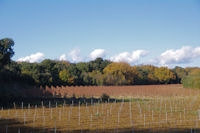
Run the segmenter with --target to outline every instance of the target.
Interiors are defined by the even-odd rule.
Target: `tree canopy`
[[[170,69],[166,67],[158,67],[151,65],[143,65],[131,66],[130,64],[122,62],[113,62],[100,58],[96,58],[95,60],[87,62],[71,63],[67,61],[61,61],[46,59],[39,63],[19,62],[12,61],[11,58],[14,54],[13,48],[14,44],[13,40],[8,38],[0,39],[0,82],[4,83],[9,82],[24,82],[28,84],[39,86],[51,86],[74,85],[133,85],[156,84],[164,84],[179,83],[183,83],[185,87],[200,88],[200,68],[187,68],[175,67],[174,69]]]
[[[11,58],[14,54],[13,48],[14,44],[14,41],[12,39],[8,38],[3,38],[5,39],[1,39],[0,42],[0,68],[2,68],[9,63],[10,63],[11,59]]]

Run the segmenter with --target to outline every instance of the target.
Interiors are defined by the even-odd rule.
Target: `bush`
[[[108,101],[110,97],[110,96],[105,93],[103,93],[101,97],[102,101]]]

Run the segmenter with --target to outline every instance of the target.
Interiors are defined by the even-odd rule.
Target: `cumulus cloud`
[[[69,55],[72,61],[74,62],[78,62],[82,60],[82,58],[80,56],[80,49],[78,48],[74,48],[76,49],[72,49],[69,53]]]
[[[38,62],[44,59],[44,54],[39,52],[38,52],[34,54],[32,54],[29,56],[23,57],[18,59],[17,61],[22,62],[28,62],[33,63],[34,62]]]
[[[145,50],[135,50],[137,51],[133,51],[132,53],[127,52],[123,52],[117,55],[110,58],[111,61],[118,62],[126,62],[132,64],[139,61],[140,58],[146,56],[149,52]]]
[[[104,56],[105,58],[106,52],[104,49],[96,49],[94,50],[90,53],[90,57],[93,61],[94,60],[99,57],[103,58]]]
[[[164,52],[157,58],[151,61],[153,63],[155,63],[161,65],[179,64],[188,63],[192,61],[194,59],[198,57],[200,57],[200,47],[193,48],[189,46],[183,46],[182,48],[175,50],[173,49],[167,50]]]
[[[195,49],[194,47],[193,54],[194,54],[195,58],[200,56],[200,47],[196,47]]]
[[[65,61],[67,58],[66,54],[62,54],[59,58],[60,61]]]

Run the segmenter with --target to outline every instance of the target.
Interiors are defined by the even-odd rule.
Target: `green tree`
[[[180,83],[181,83],[181,79],[183,79],[187,74],[186,70],[184,68],[176,66],[173,70],[176,74],[177,78],[177,82]]]
[[[8,38],[3,38],[5,39],[1,39],[0,42],[0,68],[2,68],[6,65],[10,63],[11,59],[11,58],[14,54],[13,48],[14,44],[14,41],[12,39]]]
[[[92,81],[92,84],[95,85],[103,85],[104,81],[103,80],[103,75],[100,71],[96,70],[93,70],[93,71],[89,73],[89,76]]]
[[[90,68],[89,63],[83,62],[79,62],[81,63],[77,63],[76,66],[78,70],[82,73],[83,72],[89,72]]]
[[[93,70],[97,70],[101,72],[103,72],[103,70],[107,65],[111,64],[111,62],[107,60],[103,60],[102,58],[97,58],[93,61],[91,61],[89,62],[90,70],[88,71],[92,72]]]
[[[140,65],[142,66],[138,66],[136,67],[139,74],[139,84],[156,84],[158,83],[158,79],[155,75],[155,70],[159,68],[156,67],[151,65]]]
[[[59,64],[59,62],[57,61],[52,60],[48,59],[47,59],[43,61],[39,64],[41,66],[43,70],[42,70],[44,75],[48,75],[46,74],[50,75],[49,81],[47,83],[55,86],[58,85],[59,85],[59,69],[58,71],[59,67],[58,69],[57,64]],[[45,79],[45,76],[44,77]]]

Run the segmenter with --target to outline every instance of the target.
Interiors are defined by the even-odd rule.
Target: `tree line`
[[[67,61],[61,61],[46,59],[39,63],[19,62],[13,61],[11,59],[14,54],[13,48],[14,44],[13,40],[9,38],[0,39],[0,82],[3,83],[17,82],[21,82],[32,85],[41,86],[48,86],[85,85],[135,85],[158,84],[162,84],[183,83],[184,87],[188,87],[195,86],[192,88],[197,88],[197,86],[200,86],[199,80],[200,76],[200,68],[185,68],[177,67],[170,69],[167,67],[158,67],[151,65],[143,65],[131,66],[130,64],[122,62],[113,62],[99,58],[92,61],[87,62],[71,63]]]

